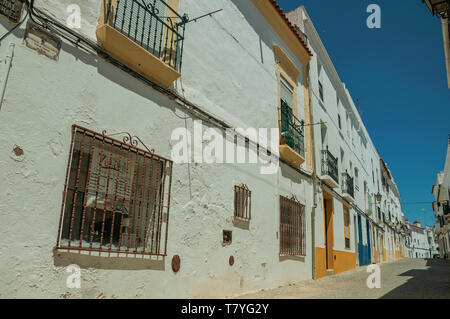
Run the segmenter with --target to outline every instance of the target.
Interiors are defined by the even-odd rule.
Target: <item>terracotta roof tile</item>
[[[269,0],[270,2],[278,12],[280,15],[285,21],[288,26],[294,33],[297,37],[306,50],[310,56],[314,56],[310,50],[307,45],[306,40],[306,35],[302,32],[298,26],[292,24],[287,17],[278,4],[276,0]]]

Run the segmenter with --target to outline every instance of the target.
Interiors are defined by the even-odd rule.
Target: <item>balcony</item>
[[[376,222],[378,225],[382,226],[383,222],[382,215],[380,207],[377,207]]]
[[[439,235],[441,231],[441,226],[443,225],[439,222],[436,222],[434,226],[434,231],[436,235]]]
[[[342,195],[347,201],[352,202],[354,201],[354,180],[347,172],[343,172],[345,173],[342,173]]]
[[[442,207],[443,215],[445,216],[450,215],[450,204],[447,200],[447,202],[442,203]]]
[[[132,69],[167,89],[177,79],[181,76],[182,59],[185,28],[185,24],[188,20],[186,15],[182,17],[163,0],[104,0],[102,4],[101,14],[96,32],[98,41],[109,54]]]
[[[303,129],[304,122],[297,119],[293,113],[292,109],[285,101],[281,100],[281,118],[280,125],[281,129],[280,144],[280,157],[293,166],[297,168],[305,161],[305,149]]]
[[[328,145],[326,150],[322,150],[322,178],[325,183],[330,186],[330,187],[335,188],[339,186],[338,170],[338,160],[332,155],[328,149]]]

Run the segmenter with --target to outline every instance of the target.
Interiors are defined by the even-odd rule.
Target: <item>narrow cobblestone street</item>
[[[260,298],[279,299],[350,299],[354,298],[359,299],[395,299],[399,298],[404,299],[424,298],[431,299],[450,299],[450,261],[446,260],[403,259],[395,262],[386,263],[381,265],[381,289],[369,289],[366,284],[366,280],[370,274],[366,272],[367,267],[365,266],[340,274],[328,277],[315,281],[311,280],[293,285],[241,296],[238,298],[243,298],[256,299]]]

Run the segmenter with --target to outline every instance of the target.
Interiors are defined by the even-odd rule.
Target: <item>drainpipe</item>
[[[314,129],[315,125],[310,125],[311,155],[312,166],[313,188],[313,204],[311,212],[311,231],[312,263],[312,277],[315,281],[316,278],[315,247],[315,213],[317,206],[317,185],[316,162],[315,142],[314,133]],[[310,64],[308,63],[304,71],[304,83],[307,88],[307,99],[309,106],[309,118],[308,120],[310,124],[314,123],[313,113],[313,109],[311,104],[310,91],[310,81],[309,72]]]
[[[5,94],[8,80],[9,78],[10,70],[12,66],[12,63],[14,55],[14,50],[15,44],[11,43],[9,49],[9,55],[6,56],[7,69],[6,76],[2,84],[2,91],[0,103],[0,111],[3,104]]]
[[[311,137],[312,145],[311,149],[312,147],[313,156],[312,154],[313,168],[313,204],[311,216],[312,247],[312,277],[315,281],[316,277],[315,246],[315,213],[317,206],[317,184],[316,165],[315,161],[316,161],[315,155],[314,136],[313,131],[314,133],[314,128],[312,128],[312,133]]]

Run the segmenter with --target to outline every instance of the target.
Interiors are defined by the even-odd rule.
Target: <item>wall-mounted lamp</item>
[[[376,204],[377,202],[381,202],[382,198],[382,195],[379,191],[375,196],[375,202],[371,202],[371,204]]]
[[[382,199],[382,195],[379,191],[375,196],[376,201],[380,202]]]
[[[448,16],[448,12],[450,9],[450,0],[422,0],[422,2],[426,4],[432,14],[433,15],[437,15],[442,17],[445,18]]]

